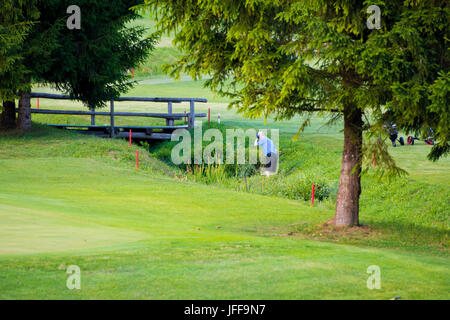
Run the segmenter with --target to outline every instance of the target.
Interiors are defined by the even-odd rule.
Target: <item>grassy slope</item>
[[[445,158],[435,163],[430,162],[425,158],[430,148],[421,141],[414,146],[399,147],[391,151],[401,167],[409,171],[409,177],[391,182],[381,181],[374,177],[371,170],[363,179],[363,190],[361,202],[361,223],[369,225],[381,234],[375,238],[358,235],[350,235],[341,240],[351,244],[361,244],[394,248],[405,247],[415,250],[419,248],[423,251],[431,250],[447,254],[440,249],[448,247],[449,217],[448,200],[450,196],[449,184],[450,178],[450,159]],[[343,139],[339,123],[330,127],[325,125],[326,119],[315,118],[296,143],[290,140],[295,135],[302,120],[297,117],[289,121],[275,122],[270,119],[266,125],[263,120],[247,121],[227,108],[225,103],[209,102],[205,104],[196,104],[196,111],[205,112],[211,107],[211,116],[213,120],[217,118],[217,113],[221,114],[222,123],[231,128],[276,128],[280,130],[281,174],[274,178],[270,184],[263,182],[264,178],[259,176],[249,179],[250,191],[265,194],[278,194],[292,187],[294,192],[302,175],[307,175],[312,181],[325,180],[332,189],[330,200],[317,205],[329,210],[327,215],[319,216],[310,223],[302,223],[291,226],[285,233],[307,233],[308,237],[335,240],[334,235],[320,234],[319,224],[331,218],[338,184]],[[166,78],[145,79],[146,84],[140,84],[126,95],[133,96],[175,96],[180,97],[195,96],[213,99],[213,94],[194,81],[168,82]],[[90,118],[77,116],[32,115],[34,120],[46,123],[90,123]],[[163,111],[168,107],[164,104],[138,103],[116,103],[116,111]],[[80,104],[70,102],[41,99],[40,108],[83,109]],[[140,118],[116,118],[116,124],[164,124],[159,120]],[[174,104],[174,112],[182,112],[189,107],[185,104]],[[108,117],[98,117],[97,123],[109,124]],[[52,91],[47,88],[40,88],[35,91]],[[233,189],[241,190],[238,186]],[[264,190],[260,191],[263,184]]]
[[[26,137],[2,136],[0,140],[0,215],[2,219],[0,235],[0,298],[230,298],[269,299],[318,298],[385,299],[400,295],[404,298],[427,298],[448,299],[448,259],[444,256],[425,254],[412,251],[395,251],[304,240],[282,236],[286,226],[333,214],[325,208],[311,208],[299,202],[277,198],[236,192],[217,187],[178,181],[170,177],[177,173],[155,159],[145,156],[139,171],[134,168],[134,149],[130,150],[125,141],[109,141],[39,128]],[[65,286],[65,268],[72,264],[80,266],[82,273],[82,291],[70,291]],[[382,274],[382,290],[367,290],[367,266],[380,265]]]
[[[391,183],[379,182],[370,175],[363,177],[364,187],[361,202],[361,222],[371,226],[370,231],[344,234],[327,234],[320,224],[333,216],[333,197],[311,209],[306,202],[231,191],[223,188],[179,181],[171,177],[180,173],[149,156],[141,148],[141,170],[134,169],[135,149],[130,150],[125,142],[103,140],[40,128],[24,137],[0,135],[0,298],[246,298],[265,299],[323,298],[386,299],[398,295],[408,299],[423,298],[448,299],[448,211],[450,163],[447,158],[433,164],[425,160],[427,145],[419,145],[391,150],[400,164],[410,172],[410,177]],[[211,102],[205,105],[197,104],[197,109],[204,112],[211,106],[213,120],[220,114],[227,127],[277,128],[281,129],[281,179],[291,179],[295,185],[297,174],[304,173],[326,178],[336,190],[342,146],[340,127],[323,128],[324,122],[316,118],[297,144],[289,141],[299,127],[300,119],[279,123],[269,122],[267,126],[260,120],[248,122],[226,109],[226,99],[216,97],[193,81],[170,82],[165,76],[149,79],[143,77],[161,74],[161,65],[172,62],[178,53],[171,45],[171,37],[164,37],[148,61],[135,70],[139,85],[126,95],[133,96],[205,97]],[[65,286],[65,268],[71,264],[80,265],[82,272],[82,291],[70,291]],[[89,124],[90,117],[33,115],[34,122]],[[382,290],[366,289],[367,266],[379,264],[382,274]],[[165,104],[117,103],[116,111],[165,111]],[[41,99],[40,108],[86,109],[77,103]],[[157,120],[119,117],[117,124],[157,124]],[[154,21],[144,20],[134,23],[152,28]],[[184,112],[188,105],[174,105],[175,112]],[[97,123],[108,124],[109,118],[97,117]],[[260,176],[250,180],[256,186],[261,184]],[[46,87],[34,91],[52,91]],[[328,240],[321,243],[310,239]]]

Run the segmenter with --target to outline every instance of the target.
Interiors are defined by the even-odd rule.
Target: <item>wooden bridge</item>
[[[122,138],[128,138],[131,129],[132,139],[147,140],[169,140],[173,131],[177,129],[189,129],[193,128],[197,117],[206,117],[206,113],[195,113],[195,102],[206,103],[207,99],[195,98],[163,98],[133,97],[121,97],[110,102],[110,112],[62,110],[31,109],[31,113],[38,114],[83,115],[91,115],[91,125],[47,124],[46,125],[63,129],[76,130],[82,133],[97,135],[101,137]],[[168,113],[148,113],[126,112],[114,112],[114,103],[115,101],[119,102],[128,101],[168,103]],[[155,126],[147,126],[115,125],[114,119],[119,116],[134,117],[148,117],[165,119],[165,125]],[[73,100],[70,96],[44,93],[31,93],[31,98],[39,98],[63,100]],[[188,113],[173,113],[173,103],[189,102],[190,106]],[[95,120],[95,116],[110,116],[110,125],[96,125]],[[183,125],[175,125],[175,120],[182,120],[183,118],[187,119],[187,124]]]

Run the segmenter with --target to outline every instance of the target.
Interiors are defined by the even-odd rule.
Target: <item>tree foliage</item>
[[[29,72],[25,67],[23,63],[23,43],[33,24],[39,18],[39,12],[36,5],[36,0],[18,0],[16,1],[2,1],[0,4],[0,100],[13,100],[16,96],[17,91],[24,88],[28,85],[23,76]]]
[[[48,83],[90,106],[92,108],[103,105],[109,100],[119,96],[134,84],[126,73],[127,69],[134,67],[147,57],[155,42],[153,37],[144,38],[144,29],[140,27],[131,27],[127,24],[140,16],[129,9],[143,2],[138,0],[93,1],[89,0],[77,1],[82,13],[82,26],[80,30],[69,30],[65,24],[69,15],[66,8],[73,3],[67,0],[19,0],[14,2],[6,1],[0,5],[1,18],[0,31],[0,99],[4,100],[17,98],[17,92],[30,90],[33,81]]]
[[[57,45],[52,49],[50,59],[52,65],[48,68],[43,68],[35,72],[37,80],[49,83],[69,94],[74,98],[82,101],[91,108],[105,105],[105,102],[117,97],[122,93],[127,91],[133,84],[126,72],[145,60],[149,53],[153,49],[155,41],[153,37],[144,38],[144,27],[132,27],[127,24],[140,16],[129,9],[134,6],[143,2],[139,0],[115,0],[111,1],[93,0],[81,0],[76,2],[81,10],[81,29],[69,30],[66,26],[66,19],[70,16],[66,12],[67,8],[74,1],[64,0],[47,0],[40,2],[41,22],[34,31],[33,35],[40,35],[54,25],[60,25]]]

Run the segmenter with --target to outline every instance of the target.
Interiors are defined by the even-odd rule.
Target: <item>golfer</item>
[[[265,169],[263,173],[267,176],[269,176],[276,173],[278,164],[278,158],[277,151],[274,144],[270,139],[265,136],[263,132],[259,131],[256,136],[256,139],[254,145],[261,147],[266,158],[267,162],[265,165]]]
[[[385,123],[384,126],[389,137],[392,143],[393,147],[396,147],[396,141],[398,137],[398,131],[397,127],[395,123],[391,123],[389,124]]]

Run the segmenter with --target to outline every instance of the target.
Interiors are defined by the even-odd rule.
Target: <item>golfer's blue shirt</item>
[[[258,140],[257,144],[262,147],[263,151],[266,156],[270,153],[276,153],[276,149],[272,141],[268,138],[264,136]]]

